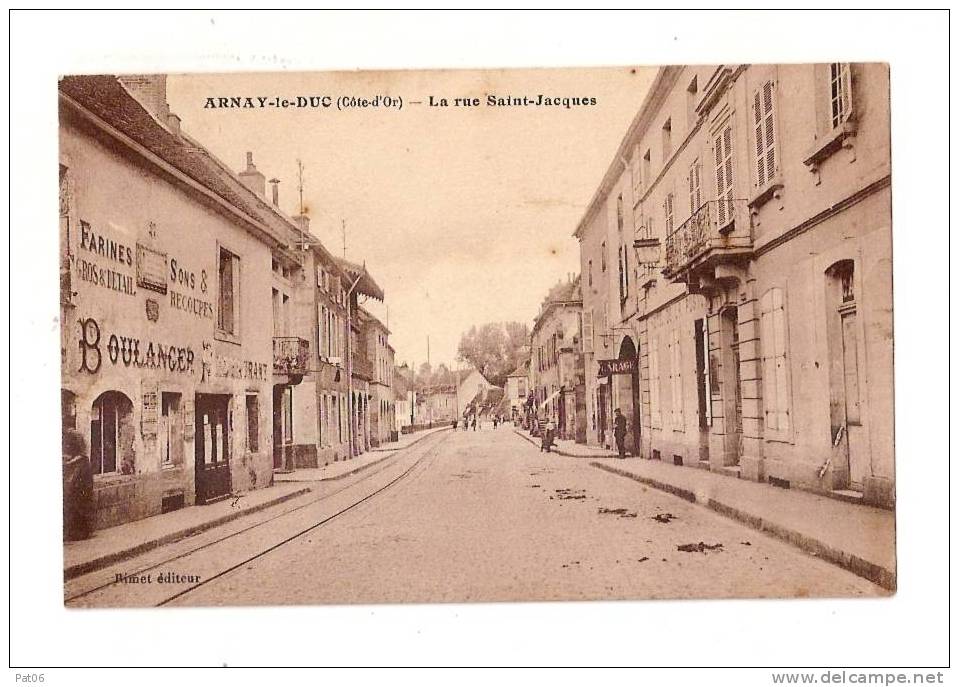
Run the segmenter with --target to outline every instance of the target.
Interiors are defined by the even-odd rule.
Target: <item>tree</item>
[[[495,322],[485,324],[477,328],[475,325],[462,335],[458,350],[458,360],[468,363],[480,372],[493,385],[504,386],[508,375],[521,363],[527,352],[529,337],[529,329],[527,325],[517,322]]]

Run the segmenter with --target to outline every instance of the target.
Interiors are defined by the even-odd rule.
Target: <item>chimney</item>
[[[253,157],[252,152],[246,152],[246,169],[238,174],[240,181],[248,188],[262,198],[265,198],[265,176],[257,170],[253,162]]]
[[[177,115],[171,112],[167,116],[167,121],[168,127],[175,135],[180,136],[180,128],[181,118]]]
[[[281,181],[277,178],[273,178],[268,181],[272,187],[272,202],[275,207],[278,207],[278,186]]]
[[[167,101],[167,76],[163,74],[133,74],[117,76],[118,80],[125,89],[146,109],[162,122],[167,123],[167,117],[169,113],[169,107]]]

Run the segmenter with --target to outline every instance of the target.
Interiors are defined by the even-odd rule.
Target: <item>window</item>
[[[643,157],[642,178],[646,189],[650,186],[652,181],[651,176],[651,153],[650,149],[647,149]]]
[[[594,349],[594,335],[593,312],[592,310],[583,311],[583,351],[585,352],[592,353]]]
[[[158,425],[158,440],[161,458],[161,467],[174,467],[183,464],[183,451],[182,430],[179,412],[181,395],[176,393],[169,393],[163,392],[161,396],[161,413]]]
[[[620,193],[617,198],[616,205],[616,212],[617,230],[621,233],[623,229],[624,225],[624,206],[623,195],[624,194]]]
[[[527,396],[526,380],[521,378],[518,381],[518,397],[523,398]]]
[[[219,292],[218,297],[218,329],[221,333],[237,337],[239,332],[239,257],[220,246],[219,252],[218,273]]]
[[[601,245],[601,271],[605,273],[607,268],[607,251],[606,242],[604,241]]]
[[[777,170],[777,163],[775,139],[776,137],[774,111],[774,82],[766,81],[754,94],[753,110],[754,116],[754,130],[756,150],[756,177],[757,187],[762,189],[775,177]]]
[[[663,124],[662,131],[662,161],[664,165],[669,159],[672,153],[671,136],[672,130],[671,117]]]
[[[592,287],[593,283],[593,268],[592,270],[593,265],[592,260],[588,260],[588,286]]]
[[[624,250],[621,245],[618,250],[619,285],[619,293],[621,304],[625,301],[626,297],[625,288],[625,282],[624,261],[623,256]]]
[[[687,124],[690,129],[693,126],[697,120],[696,109],[698,94],[698,77],[694,76],[687,87],[686,91],[687,111]]]
[[[673,232],[674,226],[674,197],[672,193],[668,193],[664,200],[664,220],[665,234],[668,238]]]
[[[247,431],[247,447],[249,452],[255,452],[259,451],[259,402],[258,395],[254,394],[246,394],[246,401]]]
[[[630,172],[634,206],[638,203],[642,194],[641,158],[637,146],[630,160]]]
[[[715,167],[716,177],[716,192],[718,203],[717,211],[719,228],[724,228],[732,221],[733,179],[732,146],[732,125],[727,121],[718,131],[714,140]]]
[[[765,427],[769,435],[781,438],[790,428],[788,373],[786,354],[786,339],[787,335],[783,291],[779,288],[773,288],[766,292],[761,299],[761,318],[763,395],[765,419]]]
[[[629,294],[629,252],[630,248],[629,244],[624,244],[622,249],[623,253],[624,271],[624,286],[625,298],[628,298]]]
[[[830,110],[831,124],[834,129],[849,119],[852,111],[852,83],[851,72],[849,63],[830,63]]]
[[[649,358],[650,392],[650,404],[651,426],[658,428],[662,426],[662,416],[660,402],[660,386],[658,344],[658,338],[653,337],[650,343]]]
[[[107,391],[99,396],[93,403],[91,415],[91,465],[95,475],[115,473],[132,474],[134,470],[133,443],[134,435],[132,402],[122,393],[117,391]]]
[[[689,198],[690,216],[692,216],[699,210],[702,205],[701,178],[701,167],[698,159],[695,160],[690,168],[688,180],[689,184]]]

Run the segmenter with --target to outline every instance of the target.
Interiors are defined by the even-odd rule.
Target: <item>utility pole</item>
[[[300,216],[304,215],[304,210],[303,193],[304,189],[303,180],[303,174],[304,166],[300,158],[297,159],[298,173],[299,206],[299,214]]]
[[[430,342],[429,335],[427,335],[427,365],[432,375],[432,371],[430,361]],[[431,430],[432,426],[433,413],[432,410],[432,399],[430,399],[428,410],[428,417],[429,427]]]

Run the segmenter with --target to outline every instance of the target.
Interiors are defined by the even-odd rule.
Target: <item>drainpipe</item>
[[[352,309],[351,300],[352,294],[363,274],[359,274],[347,292],[346,297],[347,320],[346,321],[347,328],[346,339],[346,368],[348,392],[347,403],[349,430],[348,435],[349,443],[350,459],[354,458],[354,453],[355,441],[354,436],[355,430],[353,418],[353,395],[352,372],[352,327],[351,323],[352,315]]]

